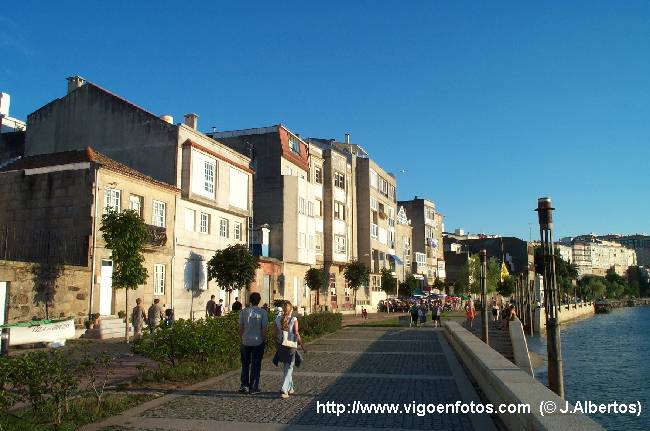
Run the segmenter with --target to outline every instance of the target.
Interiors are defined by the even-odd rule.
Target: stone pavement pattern
[[[442,414],[360,414],[344,413],[339,415],[317,411],[316,404],[330,401],[350,405],[354,402],[373,403],[454,403],[458,400],[479,402],[478,397],[444,337],[441,329],[346,328],[310,344],[302,366],[294,371],[295,394],[286,400],[277,397],[282,373],[268,359],[263,362],[261,387],[262,393],[254,396],[239,393],[239,372],[233,372],[187,389],[144,404],[123,414],[85,428],[89,430],[194,430],[211,429],[243,431],[301,429],[366,429],[370,428],[428,430],[450,430],[495,429],[491,417],[484,415]]]

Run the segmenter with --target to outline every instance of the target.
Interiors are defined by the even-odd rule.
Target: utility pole
[[[482,312],[481,310],[482,321],[481,325],[482,329],[482,340],[488,345],[488,322],[487,299],[487,288],[486,284],[487,264],[487,253],[485,249],[482,249],[479,254],[480,258],[480,278],[481,296]]]
[[[553,224],[552,215],[553,209],[550,197],[538,198],[538,205],[537,209],[539,222],[543,268],[545,300],[545,309],[547,340],[548,364],[548,376],[549,388],[564,399],[563,369],[562,362],[559,311],[559,300],[555,269],[555,259],[553,241]]]

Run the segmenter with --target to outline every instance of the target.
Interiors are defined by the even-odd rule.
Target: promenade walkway
[[[419,417],[415,414],[360,414],[344,413],[340,415],[316,411],[317,402],[337,402],[350,408],[354,402],[373,403],[454,403],[458,400],[479,402],[479,398],[439,328],[371,328],[349,327],[310,343],[303,365],[294,372],[295,393],[288,400],[277,398],[281,372],[266,359],[263,365],[261,394],[251,396],[238,393],[239,383],[238,370],[149,402],[103,422],[87,426],[84,430],[137,430],[150,431],[173,430],[194,430],[247,431],[365,429],[375,428],[419,430],[492,430],[495,426],[489,415],[430,414]]]

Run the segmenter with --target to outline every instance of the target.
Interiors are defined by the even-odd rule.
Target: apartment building
[[[304,282],[305,271],[317,263],[316,257],[323,252],[322,246],[323,221],[318,203],[322,201],[322,184],[316,182],[311,170],[309,148],[307,143],[283,125],[232,131],[214,132],[208,135],[242,154],[250,154],[255,168],[253,203],[254,223],[253,230],[259,229],[263,226],[268,226],[268,257],[282,261],[282,273],[274,290],[274,298],[284,298],[308,312],[311,304],[310,293]],[[320,157],[315,155],[315,161]]]
[[[628,248],[617,242],[601,240],[592,235],[584,235],[573,238],[572,247],[573,262],[577,268],[579,277],[586,275],[592,275],[605,276],[609,269],[614,269],[617,274],[625,276],[629,267],[637,265],[636,253],[634,249]]]
[[[637,261],[637,265],[646,267],[650,267],[650,235],[639,234],[629,235],[612,234],[608,235],[597,237],[602,240],[611,241],[618,243],[628,248],[633,249],[636,253]]]
[[[347,285],[344,275],[345,266],[352,260],[354,246],[352,221],[355,207],[353,194],[354,184],[350,155],[337,149],[332,140],[310,138],[308,140],[312,154],[321,154],[322,163],[314,163],[314,181],[323,185],[323,196],[316,206],[322,206],[324,229],[323,266],[329,278],[327,296],[323,298],[324,302],[329,308],[343,312],[352,312],[354,308],[354,300],[353,293]]]
[[[144,249],[144,265],[148,273],[147,282],[128,294],[132,302],[139,296],[149,305],[156,297],[169,308],[173,297],[173,241],[175,228],[176,202],[181,191],[175,187],[144,175],[91,149],[91,148],[24,157],[0,169],[0,183],[4,186],[0,195],[0,225],[10,233],[4,240],[4,256],[10,260],[37,263],[34,282],[30,278],[16,279],[9,289],[9,320],[28,320],[42,312],[34,304],[22,302],[27,287],[30,299],[34,284],[50,282],[55,287],[50,316],[75,316],[78,326],[91,312],[107,316],[129,309],[133,305],[125,306],[125,291],[112,289],[113,261],[100,232],[102,215],[108,210],[131,209],[139,213],[146,225],[148,234]],[[60,273],[51,269],[64,268]]]
[[[423,288],[432,286],[436,278],[445,279],[445,266],[443,246],[443,216],[436,209],[434,202],[416,196],[411,200],[399,201],[398,205],[403,206],[411,219],[413,230],[413,251],[414,257],[412,269],[414,273],[423,276]]]
[[[171,115],[158,116],[76,75],[68,79],[68,90],[66,95],[49,103],[28,116],[25,149],[26,156],[80,149],[91,143],[97,151],[147,176],[182,190],[175,203],[177,216],[170,220],[175,223],[176,235],[172,238],[175,255],[172,274],[173,292],[170,302],[179,317],[188,317],[197,310],[202,313],[206,301],[212,293],[225,299],[226,304],[243,292],[234,292],[227,296],[214,282],[207,283],[206,263],[217,250],[231,244],[247,244],[249,240],[249,219],[251,215],[252,183],[253,171],[250,167],[250,159],[198,131],[196,114],[185,114],[183,123],[175,124]]]

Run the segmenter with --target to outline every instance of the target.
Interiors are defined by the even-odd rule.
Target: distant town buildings
[[[638,265],[637,258],[637,252],[632,248],[628,248],[619,242],[611,241],[592,235],[583,235],[571,238],[562,238],[556,246],[564,259],[576,265],[577,270],[580,277],[587,275],[605,276],[608,270],[612,269],[621,276],[625,276],[629,267]]]

